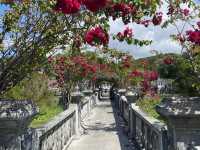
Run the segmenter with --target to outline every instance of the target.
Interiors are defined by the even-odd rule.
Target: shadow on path
[[[120,116],[119,111],[115,106],[115,105],[112,101],[111,104],[113,112],[112,112],[113,114],[115,119],[116,129],[118,133],[118,137],[120,142],[121,150],[140,150],[136,143],[132,140],[134,139],[129,139],[127,133],[127,126],[122,117]],[[109,112],[107,113],[112,113],[110,112]]]

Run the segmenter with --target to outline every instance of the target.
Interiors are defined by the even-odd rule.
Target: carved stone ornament
[[[0,145],[3,145],[8,143],[12,141],[13,139],[22,134],[26,131],[28,126],[32,120],[35,115],[39,112],[39,110],[33,102],[29,100],[12,100],[0,99]]]

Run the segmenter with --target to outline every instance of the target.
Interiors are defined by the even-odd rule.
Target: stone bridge
[[[184,124],[184,128],[180,125],[178,121],[173,122],[172,127],[149,116],[139,109],[140,108],[134,104],[137,99],[137,95],[129,93],[124,90],[118,90],[116,89],[110,90],[110,86],[105,86],[99,89],[84,91],[84,95],[80,92],[75,92],[72,96],[72,103],[68,109],[57,116],[51,121],[40,128],[34,129],[29,129],[23,134],[12,139],[12,141],[7,143],[0,142],[0,150],[199,150],[199,139],[198,121],[194,122],[192,127],[187,127],[187,123]],[[1,120],[0,125],[0,132],[0,139],[4,140],[9,137],[14,136],[18,130],[13,130],[7,131],[8,127],[2,125],[10,120],[6,120]],[[19,126],[13,126],[16,124],[13,124],[12,129],[17,128],[19,129]],[[192,130],[194,125],[195,130]]]
[[[138,150],[138,149],[135,144],[130,140],[125,132],[125,124],[123,120],[119,115],[117,111],[113,106],[109,99],[104,99],[104,101],[102,101],[98,102],[97,106],[93,110],[91,116],[86,119],[82,123],[84,130],[83,134],[79,137],[76,138],[66,150]]]

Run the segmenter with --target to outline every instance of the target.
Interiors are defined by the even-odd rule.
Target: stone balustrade
[[[131,103],[129,102],[124,94],[119,94],[118,92],[114,92],[113,97],[113,101],[120,114],[123,118],[125,121],[127,125],[127,135],[129,135],[132,139],[137,141],[138,145],[143,149],[148,150],[168,150],[168,146],[167,141],[168,141],[166,125],[158,120],[149,116],[145,113],[137,106],[136,107],[135,103]]]
[[[131,104],[130,110],[130,114],[129,127],[131,137],[135,138],[141,148],[145,148],[147,150],[167,150],[168,145],[167,144],[168,139],[167,136],[167,132],[166,125],[163,123],[162,123],[156,119],[148,116],[147,114],[140,110],[140,108],[134,104]]]
[[[92,108],[94,108],[97,99],[97,95],[93,94],[89,95],[91,96],[86,96],[82,98],[82,100],[81,107],[77,107],[77,104],[71,104],[69,108],[55,117],[51,121],[39,128],[33,129],[28,129],[24,134],[19,137],[18,137],[11,142],[7,145],[0,145],[0,150],[62,150],[66,149],[66,148],[74,137],[78,134],[80,130],[80,126],[79,125],[81,120],[86,117],[91,113]]]
[[[198,150],[200,146],[199,134],[200,132],[199,126],[200,114],[200,97],[186,98],[182,97],[164,98],[159,106],[158,105],[156,110],[166,119],[167,124],[163,123],[156,119],[151,117],[142,111],[135,103],[137,99],[137,95],[133,92],[122,90],[101,91],[96,89],[94,94],[92,91],[85,91],[84,95],[79,92],[74,92],[74,103],[65,111],[61,113],[49,122],[40,128],[25,130],[25,133],[11,141],[8,144],[0,145],[0,150],[65,150],[68,146],[72,139],[80,134],[81,124],[82,119],[86,118],[94,107],[97,101],[109,97],[121,116],[124,120],[126,124],[126,130],[127,134],[132,140],[136,141],[139,147],[144,150]],[[6,129],[6,125],[2,126],[2,121],[0,126]],[[2,107],[6,104],[2,103]],[[9,122],[9,119],[4,122]],[[10,112],[14,110],[11,108]],[[1,113],[4,114],[5,110]],[[8,133],[8,130],[4,130]]]

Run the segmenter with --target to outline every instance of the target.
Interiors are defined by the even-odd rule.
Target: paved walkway
[[[69,147],[68,150],[139,150],[135,148],[133,143],[130,143],[127,137],[124,132],[123,128],[123,124],[124,125],[122,120],[113,109],[110,102],[108,101],[103,101],[105,102],[100,102],[97,107],[93,110],[92,115],[84,121],[83,125],[86,129],[86,133],[84,135],[80,136],[80,138],[73,141]]]

